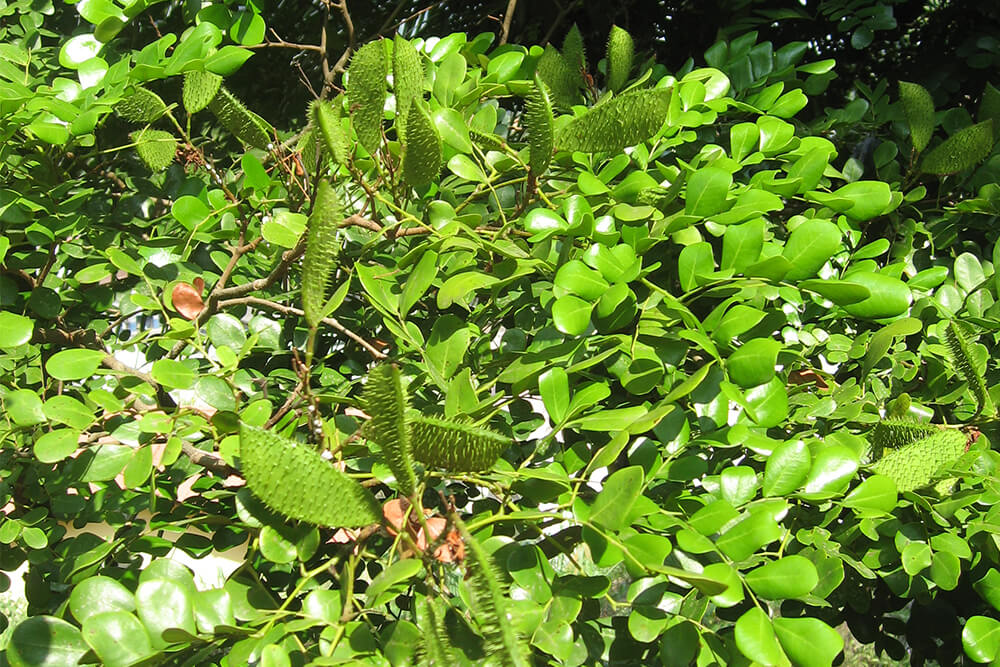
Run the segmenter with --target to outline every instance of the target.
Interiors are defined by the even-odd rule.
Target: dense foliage
[[[630,32],[610,25],[600,53],[573,27],[544,47],[505,43],[492,33],[370,40],[343,54],[326,48],[347,5],[328,5],[315,45],[280,42],[258,6],[84,3],[58,8],[45,0],[15,0],[0,9],[0,263],[0,591],[24,570],[27,611],[6,603],[0,613],[21,616],[0,659],[12,665],[637,664],[829,665],[842,659],[845,636],[897,661],[986,664],[1000,657],[1000,546],[996,347],[999,328],[996,228],[1000,207],[1000,92],[986,84],[964,108],[941,108],[940,95],[909,81],[856,82],[848,99],[816,109],[837,71],[803,42],[773,44],[753,31],[731,36],[674,70],[637,51]],[[249,85],[263,41],[318,58],[314,103],[288,118]],[[231,562],[215,581],[196,565],[221,554]],[[158,34],[157,20],[183,24]],[[82,27],[63,35],[78,11]]]

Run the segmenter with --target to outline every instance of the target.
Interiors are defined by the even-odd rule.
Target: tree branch
[[[516,6],[518,0],[509,0],[503,21],[500,36],[499,45],[503,45],[507,43],[512,19]]]

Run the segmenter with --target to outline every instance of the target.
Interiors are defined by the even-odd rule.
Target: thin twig
[[[499,45],[503,45],[507,43],[509,33],[512,19],[516,6],[518,0],[509,0],[503,21],[500,36]]]
[[[304,44],[288,42],[278,36],[278,35],[272,27],[270,31],[277,41],[273,41],[269,40],[262,43],[245,47],[251,49],[274,48],[285,48],[304,51],[314,51],[324,53],[323,45]]]

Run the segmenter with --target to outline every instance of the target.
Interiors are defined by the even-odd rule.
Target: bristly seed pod
[[[904,419],[884,419],[878,423],[872,431],[870,439],[872,447],[872,455],[877,458],[882,456],[885,449],[895,449],[915,442],[937,432],[939,428],[935,425]]]
[[[429,184],[440,172],[442,157],[442,146],[441,139],[425,104],[422,99],[416,98],[410,106],[406,132],[404,138],[403,174],[405,182],[414,187],[419,187]]]
[[[162,130],[144,129],[133,133],[129,136],[135,142],[138,155],[151,171],[157,172],[167,168],[173,160],[176,153],[178,143],[176,137],[170,133]]]
[[[619,152],[627,146],[635,145],[652,137],[659,131],[666,119],[670,104],[671,88],[632,90],[593,107],[585,114],[576,118],[561,128],[555,139],[556,146],[562,150],[589,152]]]
[[[137,123],[151,123],[159,118],[166,112],[166,105],[158,95],[143,87],[137,86],[131,95],[121,100],[115,107],[115,111],[118,115],[126,120]]]
[[[471,472],[488,470],[505,450],[512,444],[511,440],[489,429],[453,420],[420,416],[411,420],[409,424],[413,451],[416,458],[426,464],[453,472]]]
[[[634,52],[634,47],[632,38],[628,32],[617,26],[612,26],[609,36],[607,50],[608,76],[607,83],[609,89],[616,93],[623,89],[628,80],[632,68]]]
[[[972,345],[961,325],[954,321],[948,321],[944,329],[944,339],[951,355],[953,364],[961,376],[965,379],[977,402],[977,410],[973,418],[977,417],[986,409],[991,413],[995,411],[989,396],[983,372],[974,359]]]
[[[382,122],[386,91],[386,80],[387,66],[382,39],[364,44],[353,56],[348,70],[347,95],[351,110],[353,123],[359,142],[371,154],[377,153],[382,137]]]
[[[338,96],[332,103],[316,99],[312,104],[311,109],[313,120],[321,132],[327,151],[338,164],[347,164],[350,154],[350,146],[348,137],[341,123],[342,96]]]
[[[202,110],[207,107],[217,94],[222,82],[222,77],[213,73],[205,71],[192,71],[185,73],[182,92],[182,103],[189,114],[193,114]]]
[[[410,107],[414,99],[422,96],[424,72],[420,57],[410,41],[397,34],[394,39],[392,64],[393,76],[393,85],[396,102],[396,123],[398,136],[404,136]]]
[[[343,211],[336,193],[328,181],[320,180],[307,228],[307,242],[302,271],[302,289],[303,307],[307,323],[312,330],[317,328],[323,316],[327,290],[338,252],[337,231],[340,223],[343,219]]]
[[[529,159],[529,165],[531,172],[537,176],[542,174],[548,166],[551,159],[553,148],[553,127],[554,121],[552,107],[547,90],[537,73],[525,104],[524,123],[528,136],[530,154]]]
[[[392,471],[401,492],[407,496],[412,494],[417,484],[414,469],[414,459],[411,447],[409,433],[405,419],[407,400],[399,370],[395,365],[386,363],[376,367],[369,372],[366,385],[362,394],[362,403],[365,410],[371,417],[365,428],[368,437],[381,447],[386,463]]]
[[[381,508],[369,491],[353,480],[337,470],[314,449],[305,444],[299,444],[264,429],[242,425],[240,432],[240,456],[241,468],[251,491],[271,509],[291,518],[322,526],[337,527],[355,527],[379,523],[382,518]]]
[[[966,435],[961,431],[950,429],[939,432],[897,449],[890,450],[872,466],[872,471],[890,477],[896,484],[898,491],[911,491],[928,485],[934,479],[934,475],[940,468],[952,464],[966,451]]]
[[[273,128],[262,118],[245,107],[232,93],[222,86],[207,107],[214,113],[222,125],[241,141],[253,147],[267,151],[272,138]]]

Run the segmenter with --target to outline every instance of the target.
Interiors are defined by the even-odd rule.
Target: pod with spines
[[[178,142],[175,136],[166,131],[150,129],[149,128],[134,132],[129,136],[136,145],[136,151],[141,159],[151,171],[157,172],[167,168],[173,160],[177,150]]]
[[[416,459],[430,466],[441,468],[453,472],[471,472],[489,470],[499,457],[512,443],[510,439],[492,430],[457,420],[419,416],[409,420],[410,439]]]
[[[560,129],[555,138],[555,146],[562,150],[589,152],[619,152],[626,147],[637,144],[654,136],[665,122],[669,107],[672,89],[668,88],[630,90],[592,108],[585,114],[575,118]]]
[[[160,118],[166,111],[166,105],[157,94],[141,86],[137,86],[132,94],[120,101],[115,107],[115,112],[121,117],[129,121],[139,123],[150,123]]]
[[[536,74],[548,87],[553,104],[562,109],[567,109],[581,101],[581,97],[579,93],[579,78],[571,66],[557,49],[551,45],[547,45],[539,59],[536,65]]]
[[[445,623],[445,613],[436,606],[436,601],[422,596],[416,600],[416,609],[417,625],[420,630],[421,638],[421,643],[418,649],[418,666],[423,667],[441,667],[458,663]]]
[[[218,92],[208,105],[209,110],[214,114],[225,128],[244,143],[262,150],[267,150],[272,139],[273,128],[262,118],[250,110],[228,90],[224,86],[220,86]]]
[[[469,573],[466,580],[474,617],[484,637],[484,648],[487,656],[493,656],[499,664],[517,667],[528,667],[532,664],[528,648],[511,624],[507,611],[509,601],[501,577],[492,558],[478,541],[470,533],[459,517],[453,515],[452,519],[458,528],[467,548]]]
[[[931,435],[899,448],[888,450],[884,456],[872,465],[872,471],[888,477],[894,481],[899,492],[910,491],[929,485],[935,478],[935,474],[938,470],[955,462],[966,450],[966,435],[959,430],[947,429]]]
[[[537,73],[525,103],[524,120],[524,125],[528,133],[529,151],[529,165],[531,172],[537,176],[542,174],[550,164],[553,148],[553,130],[554,120],[551,102],[546,88]]]
[[[489,150],[501,150],[505,143],[503,138],[495,133],[479,131],[473,128],[469,128],[469,133],[471,140],[480,146]]]
[[[321,179],[318,185],[312,211],[307,224],[307,241],[302,270],[302,290],[303,308],[306,320],[311,329],[317,328],[323,316],[327,290],[338,252],[337,231],[343,218],[343,210],[336,192],[327,180]]]
[[[944,340],[949,351],[954,367],[966,381],[977,402],[977,410],[973,418],[977,417],[985,409],[992,413],[994,409],[988,391],[982,370],[976,362],[972,352],[972,343],[960,324],[952,320],[945,323],[944,334]]]
[[[941,176],[954,174],[972,168],[988,157],[993,149],[995,128],[993,118],[962,128],[925,154],[919,166],[922,172]]]
[[[404,136],[410,107],[414,99],[422,96],[424,72],[420,57],[412,43],[397,34],[394,39],[392,64],[393,76],[393,88],[396,101],[396,119],[397,133],[400,137]]]
[[[910,444],[935,433],[940,429],[936,425],[905,419],[884,419],[878,423],[872,431],[870,438],[873,456],[880,457],[885,449],[895,449]]]
[[[577,73],[577,85],[582,88],[585,84],[583,75],[587,68],[585,49],[582,36],[576,22],[571,27],[563,41],[562,50],[562,55],[568,67],[573,71]]]
[[[423,100],[418,98],[413,101],[409,109],[406,131],[404,137],[403,178],[411,187],[421,187],[430,183],[440,173],[442,158],[442,142],[437,129]]]
[[[315,125],[311,123],[306,126],[297,141],[295,149],[301,156],[302,163],[309,174],[314,173],[319,160],[325,151],[324,147],[321,142],[321,133]]]
[[[242,425],[240,431],[240,455],[241,469],[252,492],[271,509],[290,518],[321,526],[338,527],[355,527],[378,523],[383,519],[380,506],[368,490],[336,469],[313,448],[295,442],[264,429]]]
[[[382,122],[386,93],[386,81],[387,65],[382,40],[376,40],[365,44],[357,50],[353,56],[348,70],[347,97],[351,110],[352,122],[361,145],[372,155],[376,152],[381,142],[382,134]]]
[[[347,164],[350,154],[350,146],[348,137],[341,122],[342,97],[338,96],[331,102],[316,99],[311,106],[311,114],[313,121],[319,129],[327,151],[338,164]]]
[[[903,81],[899,81],[899,95],[905,118],[909,127],[912,144],[915,152],[919,153],[926,147],[932,136],[935,124],[935,112],[933,100],[928,90],[919,84]]]
[[[395,365],[387,363],[376,367],[369,372],[366,385],[362,394],[362,405],[371,418],[366,425],[365,430],[367,436],[381,447],[386,463],[394,474],[400,491],[408,496],[412,494],[417,484],[414,469],[414,459],[405,415],[407,404],[405,389],[403,388],[399,369]]]
[[[189,114],[193,114],[205,109],[218,93],[222,82],[222,77],[213,73],[205,71],[192,71],[185,73],[182,90],[182,103]]]
[[[628,80],[632,68],[634,53],[634,46],[631,34],[615,25],[611,29],[608,40],[607,51],[607,66],[608,70],[607,85],[614,92],[618,92],[623,89]]]

